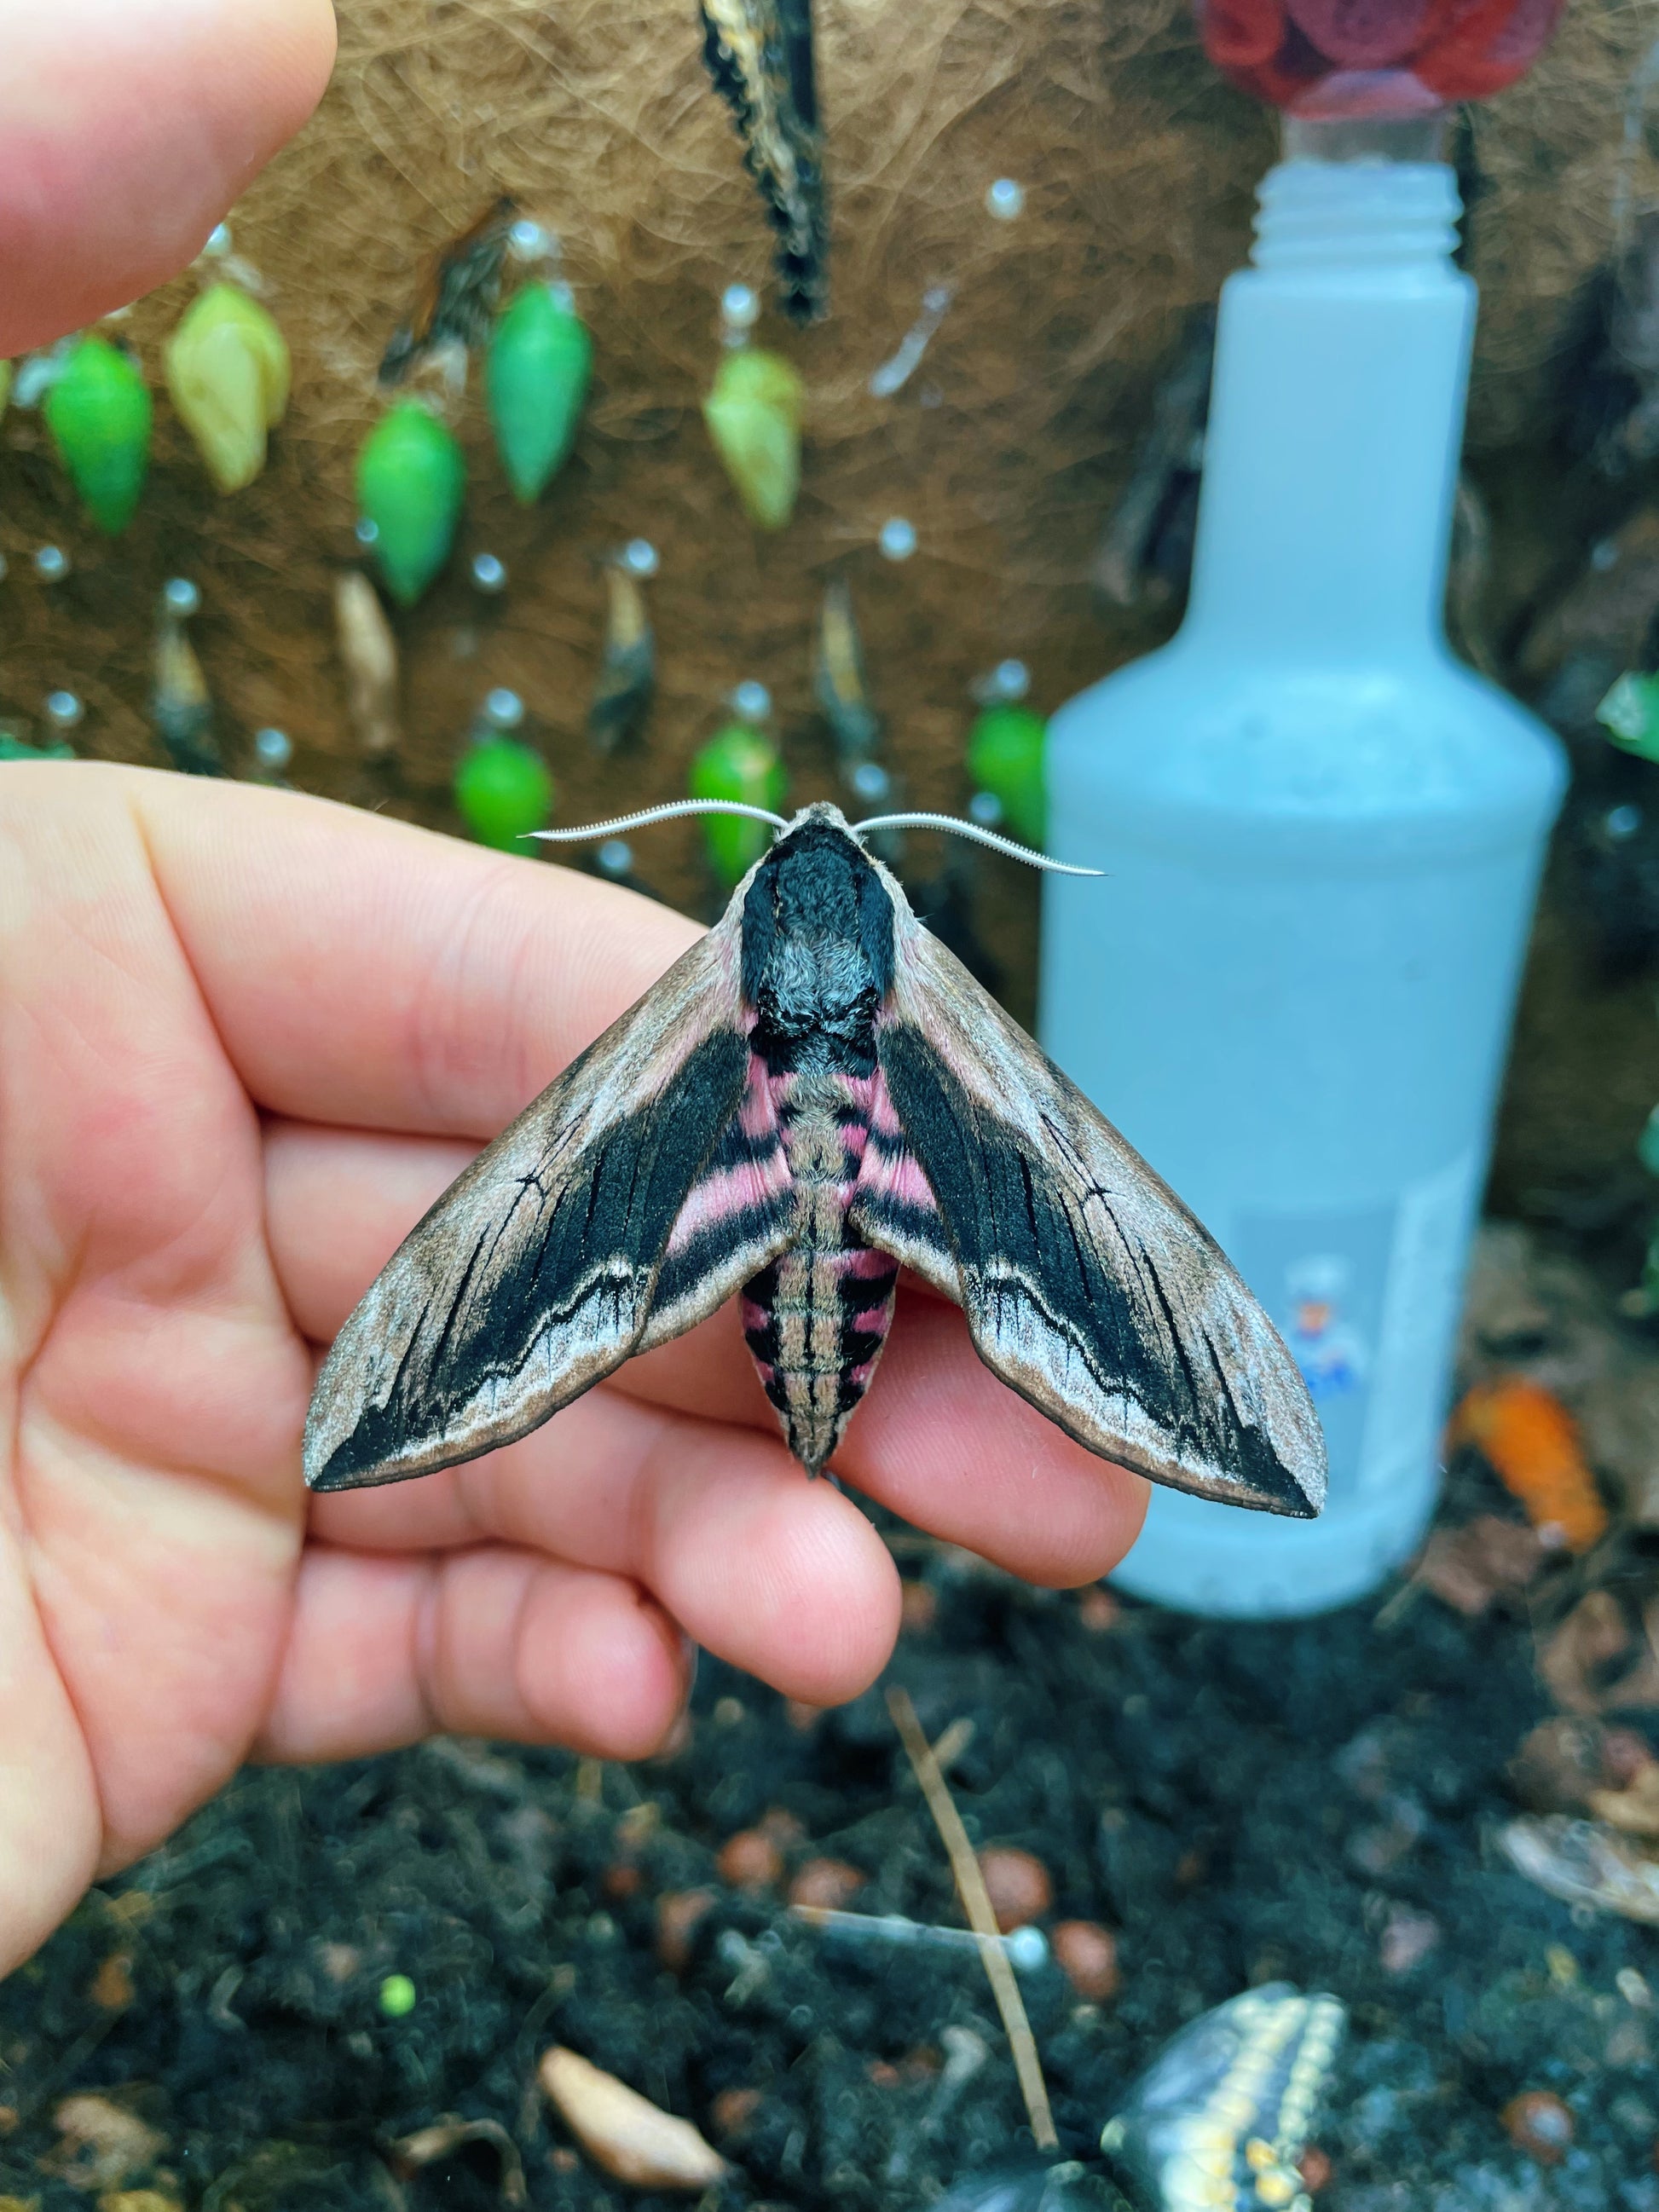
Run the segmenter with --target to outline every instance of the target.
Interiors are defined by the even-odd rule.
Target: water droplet
[[[355,537],[358,544],[366,549],[374,547],[378,542],[380,532],[378,525],[368,517],[359,518],[355,526]]]
[[[257,731],[252,742],[255,757],[261,766],[273,771],[280,771],[290,763],[293,757],[293,745],[286,732],[273,726]]]
[[[996,829],[1003,821],[1004,811],[1000,801],[989,791],[979,791],[973,793],[968,801],[967,812],[969,819],[980,826],[989,829]]]
[[[883,801],[891,794],[891,781],[887,771],[878,763],[867,760],[860,762],[853,769],[848,780],[851,790],[860,801],[874,804]]]
[[[21,410],[33,410],[40,406],[46,392],[60,377],[71,341],[60,340],[52,348],[26,356],[16,367],[10,395],[12,407]]]
[[[988,672],[974,679],[969,688],[970,696],[978,704],[986,705],[1019,702],[1025,698],[1030,688],[1030,676],[1026,664],[1015,657],[1000,662]]]
[[[1609,538],[1600,541],[1592,547],[1589,558],[1590,568],[1597,573],[1606,573],[1616,565],[1620,556],[1619,545],[1615,540]]]
[[[1040,1929],[1028,1925],[1016,1929],[1004,1938],[1006,1953],[1011,1963],[1020,1972],[1035,1972],[1046,1964],[1050,1953],[1047,1939]]]
[[[879,532],[878,544],[881,553],[890,561],[902,562],[908,559],[915,553],[917,544],[917,534],[914,525],[905,517],[892,517],[884,523]]]
[[[757,680],[748,679],[738,684],[730,696],[730,703],[733,712],[740,720],[755,724],[763,722],[770,714],[772,703],[769,689]]]
[[[80,697],[67,690],[58,690],[51,693],[45,701],[44,710],[46,718],[57,729],[66,730],[76,726],[83,720],[84,708]]]
[[[510,731],[520,727],[525,717],[525,709],[522,699],[516,692],[507,687],[498,687],[489,690],[483,705],[483,717],[492,728],[498,731]]]
[[[192,580],[175,575],[164,584],[161,597],[166,612],[180,618],[188,618],[198,611],[201,602],[200,590]]]
[[[605,840],[599,847],[595,854],[596,865],[602,874],[613,878],[623,878],[632,872],[633,858],[630,845],[620,837]]]
[[[576,301],[574,289],[567,280],[559,279],[550,283],[547,289],[554,305],[564,313],[574,313]]]
[[[1614,842],[1623,842],[1634,836],[1642,826],[1644,819],[1643,809],[1633,803],[1624,803],[1612,808],[1605,817],[1604,829],[1608,837]]]
[[[635,575],[647,579],[658,573],[660,564],[657,550],[650,541],[641,537],[629,541],[623,550],[620,557],[621,565]]]
[[[59,582],[69,574],[71,564],[66,552],[57,545],[46,544],[37,549],[33,556],[33,565],[37,573],[42,580],[49,583]]]
[[[476,588],[481,592],[490,595],[499,594],[506,589],[508,580],[507,571],[504,563],[493,553],[481,552],[473,557],[471,566],[471,580]]]
[[[528,263],[549,258],[556,249],[556,240],[544,225],[532,218],[521,217],[513,223],[508,233],[508,249],[513,257],[519,261]]]
[[[758,319],[761,301],[753,289],[744,283],[735,283],[727,287],[720,298],[720,314],[723,337],[727,344],[741,344]]]
[[[203,256],[218,259],[227,258],[233,252],[233,238],[229,224],[222,221],[211,231],[202,250]]]
[[[985,203],[987,210],[994,219],[1012,222],[1023,213],[1025,204],[1024,189],[1015,180],[1006,177],[995,179],[987,190]]]

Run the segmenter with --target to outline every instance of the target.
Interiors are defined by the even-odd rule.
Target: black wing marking
[[[398,1480],[460,1462],[522,1436],[624,1362],[645,1338],[665,1254],[696,1179],[746,1099],[750,1053],[741,1025],[739,914],[736,906],[465,1171],[400,1247],[340,1333],[320,1372],[306,1426],[305,1471],[312,1489],[337,1490]],[[723,1299],[731,1267],[771,1247],[765,1236],[749,1239],[740,1256],[679,1283],[667,1322],[650,1328],[651,1343],[691,1326]]]
[[[813,56],[811,0],[701,0],[705,62],[716,88],[728,103],[744,149],[744,161],[758,186],[779,237],[778,257],[782,307],[793,320],[805,324],[821,318],[826,308],[826,221]]]
[[[678,1335],[714,1310],[785,1250],[795,1234],[795,1189],[763,1060],[750,1057],[744,1094],[702,1169],[675,1220],[656,1281],[649,1318],[636,1350],[644,1351]]]
[[[924,1214],[909,1212],[910,1237],[884,1234],[880,1205],[860,1215],[866,1233],[962,1301],[976,1348],[988,1366],[1087,1448],[1178,1490],[1303,1518],[1318,1513],[1326,1491],[1324,1442],[1305,1384],[1275,1328],[1214,1242],[1132,1149],[948,952],[919,926],[896,887],[896,977],[877,1045],[891,1106],[954,1247],[954,1270],[935,1252]]]

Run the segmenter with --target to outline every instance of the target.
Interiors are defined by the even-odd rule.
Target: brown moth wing
[[[503,266],[518,204],[511,196],[503,193],[433,257],[423,273],[416,306],[408,321],[399,325],[385,349],[377,376],[383,387],[398,384],[421,357],[446,343],[468,347],[482,343],[489,335],[499,299]]]
[[[1327,1486],[1325,1443],[1307,1388],[1280,1336],[1218,1246],[1168,1188],[913,914],[895,884],[896,979],[878,1027],[878,1053],[894,1117],[921,1173],[886,1234],[882,1197],[854,1206],[862,1231],[962,1303],[978,1353],[998,1375],[1088,1449],[1167,1486],[1218,1500],[1306,1518],[1320,1511]],[[915,1200],[930,1190],[951,1253]],[[897,1160],[887,1180],[902,1191],[905,1164]]]
[[[740,996],[740,904],[726,915],[473,1162],[405,1240],[340,1332],[319,1376],[305,1431],[304,1465],[312,1489],[337,1490],[386,1482],[456,1464],[521,1437],[628,1359],[645,1335],[672,1235],[700,1176],[745,1103],[750,1061]],[[757,1188],[757,1205],[731,1208],[725,1249],[703,1255],[702,1277],[681,1283],[651,1342],[692,1326],[775,1252],[787,1197]]]

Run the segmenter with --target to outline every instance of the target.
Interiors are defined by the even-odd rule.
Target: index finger
[[[77,764],[63,775],[118,778],[141,830],[161,895],[229,1058],[252,1097],[266,1110],[307,1121],[477,1139],[492,1137],[585,1046],[648,987],[699,933],[696,925],[652,902],[572,871],[499,854],[331,802],[252,787]]]
[[[185,266],[252,177],[305,119],[324,89],[334,50],[330,0],[0,0],[0,357],[42,343],[129,302]]]

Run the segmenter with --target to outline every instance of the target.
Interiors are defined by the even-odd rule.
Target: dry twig
[[[950,1859],[962,1904],[980,1944],[980,1954],[1007,2035],[1036,2148],[1044,2152],[1058,2148],[1058,2140],[1037,2051],[1012,1966],[1007,1958],[977,1859],[939,1764],[905,1690],[896,1686],[888,1690],[888,1707]]]

